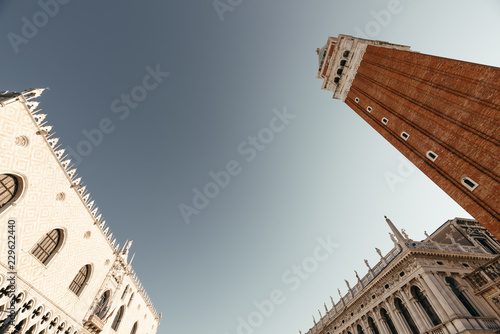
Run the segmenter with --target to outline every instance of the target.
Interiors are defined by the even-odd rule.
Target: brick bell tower
[[[500,68],[488,66],[423,54],[413,51],[407,46],[363,39],[340,34],[338,38],[329,37],[326,45],[317,51],[319,58],[319,69],[317,78],[323,79],[322,89],[333,91],[333,98],[342,100],[478,221],[500,240],[500,227]]]

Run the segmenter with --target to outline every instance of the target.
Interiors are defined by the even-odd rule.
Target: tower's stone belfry
[[[413,51],[407,46],[363,39],[340,34],[338,38],[329,37],[326,45],[317,51],[319,58],[318,78],[323,79],[322,89],[333,91],[333,98],[342,100],[358,114],[469,213],[500,239],[500,93],[500,68],[423,54]]]

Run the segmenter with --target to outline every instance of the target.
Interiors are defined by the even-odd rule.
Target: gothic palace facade
[[[58,144],[58,138],[52,137],[51,128],[44,121],[46,115],[40,113],[34,100],[43,92],[39,88],[18,93],[0,93],[0,308],[0,333],[47,334],[51,333],[66,334],[114,333],[123,334],[152,334],[156,332],[161,318],[131,266],[132,258],[128,253],[132,243],[128,241],[121,247],[117,244],[85,186]]]
[[[500,327],[500,242],[475,220],[456,218],[446,222],[423,241],[413,241],[403,230],[399,232],[391,221],[387,219],[395,247],[385,256],[376,248],[381,260],[372,267],[365,259],[369,272],[362,278],[356,273],[358,281],[352,288],[346,280],[348,292],[343,297],[339,291],[340,299],[336,304],[331,297],[332,307],[324,305],[325,311],[319,311],[319,321],[313,316],[314,325],[306,334],[412,334],[499,333]]]

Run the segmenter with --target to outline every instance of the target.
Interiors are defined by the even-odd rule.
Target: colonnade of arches
[[[448,276],[444,277],[429,273],[444,290],[440,290],[443,295],[449,301],[448,310],[441,304],[424,280],[420,279],[410,287],[405,287],[404,291],[399,290],[364,314],[342,331],[338,332],[335,327],[327,333],[356,334],[417,334],[422,333],[442,324],[444,320],[448,320],[450,312],[455,311],[459,316],[472,317],[480,317],[485,315],[471,294],[467,292],[466,286],[458,282],[455,278]]]

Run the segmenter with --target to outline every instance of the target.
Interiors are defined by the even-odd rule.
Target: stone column
[[[425,321],[420,313],[415,307],[414,302],[414,298],[409,299],[406,294],[406,293],[402,288],[401,290],[401,294],[403,298],[404,303],[406,304],[409,312],[412,318],[415,322],[417,327],[418,327],[418,330],[423,332],[429,328],[426,324]]]
[[[441,277],[436,277],[436,274],[432,272],[428,273],[423,273],[422,276],[432,290],[439,301],[441,306],[445,311],[447,315],[447,320],[454,317],[458,314],[462,313],[455,303],[456,297],[451,291],[449,287],[445,285],[445,281],[442,281]]]
[[[367,319],[367,315],[365,315],[361,317],[360,320],[361,325],[365,333],[370,334],[375,334],[368,324]]]
[[[420,274],[420,278],[418,280],[422,285],[424,290],[422,292],[427,298],[429,302],[436,312],[442,322],[445,322],[449,320],[449,316],[448,314],[441,304],[441,303],[436,296],[437,292],[439,296],[439,291],[434,292],[432,288],[431,290],[431,286],[434,287],[434,286],[431,282],[427,283],[427,278],[421,275]]]
[[[378,329],[381,334],[391,334],[391,332],[388,327],[386,323],[381,317],[380,313],[380,309],[374,309],[373,312],[373,318],[376,325]]]
[[[396,312],[395,307],[391,305],[393,303],[385,303],[386,305],[386,310],[387,310],[398,333],[404,333],[411,334],[411,332],[405,327],[407,327],[405,322],[401,322],[401,318],[399,316]]]

